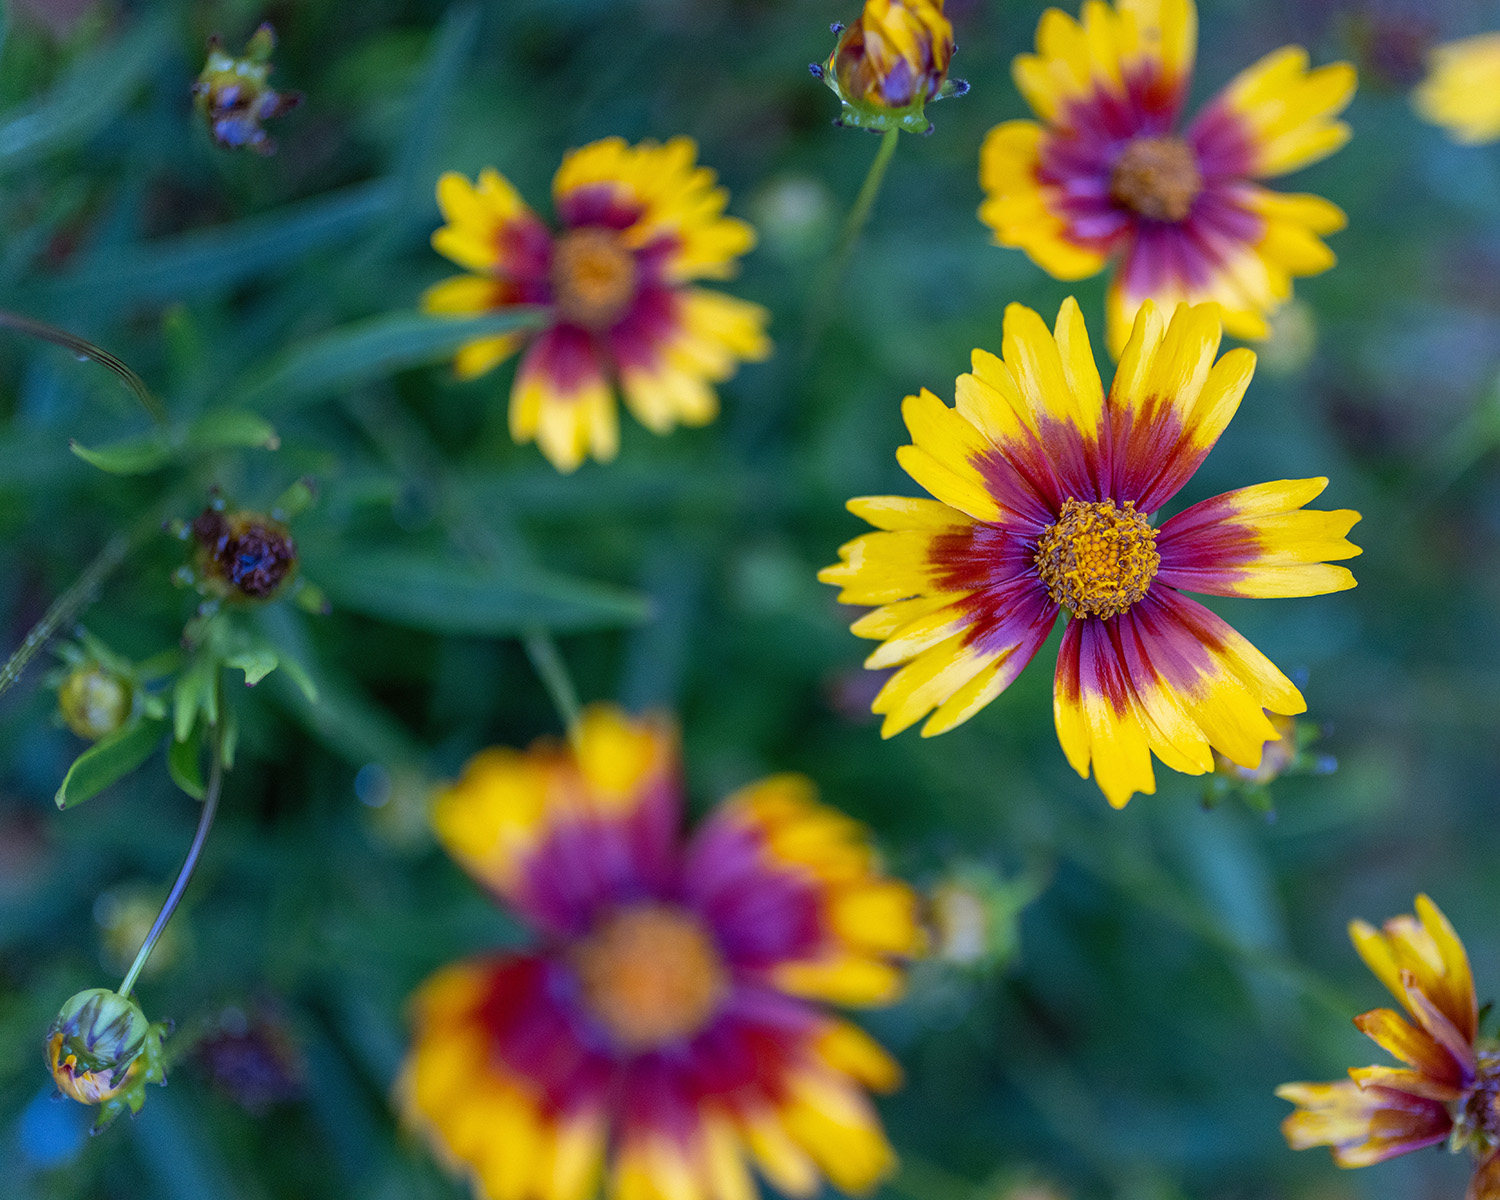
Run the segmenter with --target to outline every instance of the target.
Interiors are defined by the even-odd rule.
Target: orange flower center
[[[592,330],[608,329],[622,316],[635,296],[637,281],[636,257],[614,231],[595,226],[586,226],[562,234],[554,244],[550,278],[556,307],[565,320]]]
[[[1129,500],[1118,510],[1112,500],[1084,503],[1070,497],[1064,504],[1058,520],[1042,533],[1033,562],[1053,601],[1077,617],[1111,617],[1123,613],[1146,594],[1161,562],[1155,546],[1157,532]]]
[[[571,952],[588,1008],[626,1049],[641,1051],[691,1035],[705,1025],[728,989],[723,964],[709,934],[694,916],[674,906],[646,903],[618,909],[603,919]]]
[[[1131,141],[1117,159],[1111,172],[1110,191],[1113,198],[1143,216],[1151,219],[1177,222],[1186,218],[1202,189],[1203,182],[1194,151],[1183,139],[1171,136],[1137,138]]]

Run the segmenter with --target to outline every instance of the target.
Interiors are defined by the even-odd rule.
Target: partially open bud
[[[943,0],[867,0],[859,19],[841,31],[840,41],[826,63],[814,70],[843,103],[841,123],[882,131],[898,127],[922,134],[931,130],[931,124],[922,111],[928,102],[968,90],[966,84],[946,78],[954,49],[952,26],[943,12]]]
[[[268,599],[296,572],[297,550],[295,542],[281,523],[263,514],[244,512],[225,512],[211,504],[191,523],[191,533],[199,548],[199,566],[202,583],[209,590],[256,600]]]
[[[1016,877],[1004,877],[986,864],[963,862],[953,865],[945,878],[930,889],[927,898],[927,920],[933,959],[958,967],[986,971],[1005,967],[1016,957],[1020,948],[1019,916],[1040,893],[1044,882],[1031,871]]]
[[[278,93],[267,84],[271,68],[270,55],[275,45],[274,29],[267,23],[260,26],[247,44],[244,52],[238,59],[226,53],[217,34],[209,39],[207,61],[192,89],[196,105],[207,121],[215,143],[227,149],[249,148],[264,156],[275,152],[275,142],[263,129],[262,122],[292,110],[302,102],[302,94],[294,92]]]
[[[164,1023],[149,1023],[135,1002],[107,988],[93,988],[77,993],[66,1002],[49,1028],[46,1048],[47,1064],[60,1091],[77,1102],[101,1108],[95,1128],[101,1128],[125,1109],[138,1112],[144,1101],[144,1087],[151,1082],[165,1082],[160,1042],[168,1030]]]
[[[134,702],[134,688],[131,680],[96,662],[85,662],[72,667],[62,678],[58,688],[58,707],[64,722],[70,730],[83,739],[97,741],[119,730],[131,716]]]

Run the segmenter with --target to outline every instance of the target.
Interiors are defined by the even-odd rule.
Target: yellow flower
[[[1087,0],[1081,23],[1057,9],[1046,10],[1037,31],[1037,52],[1015,58],[1015,82],[1041,121],[1013,120],[992,128],[981,151],[980,180],[987,198],[978,212],[999,245],[1020,248],[1055,278],[1076,281],[1116,264],[1107,300],[1109,349],[1118,358],[1140,305],[1149,297],[1166,311],[1179,302],[1221,304],[1226,331],[1247,339],[1268,337],[1266,317],[1291,296],[1292,278],[1324,272],[1336,260],[1321,238],[1345,225],[1343,212],[1318,196],[1275,193],[1255,181],[1294,171],[1339,149],[1351,132],[1336,118],[1353,96],[1356,71],[1346,62],[1309,70],[1306,50],[1284,46],[1242,72],[1180,134],[1177,130],[1196,54],[1197,16],[1193,0]]]
[[[1414,105],[1423,118],[1446,129],[1459,142],[1472,144],[1500,140],[1500,32],[1491,32],[1435,47],[1429,54],[1429,75],[1413,94]]]
[[[918,133],[930,130],[930,121],[922,114],[926,104],[958,89],[947,87],[947,74],[954,49],[952,25],[943,13],[943,0],[867,0],[859,18],[843,31],[834,51],[818,73],[844,104],[842,123],[873,129],[905,128]]]
[[[634,417],[654,432],[667,433],[678,423],[703,426],[718,414],[714,385],[731,377],[741,360],[760,360],[770,354],[766,309],[720,292],[693,286],[695,279],[727,279],[756,240],[751,226],[724,213],[729,197],[709,169],[696,165],[696,143],[681,136],[665,143],[629,146],[619,137],[597,141],[566,155],[553,180],[554,209],[561,229],[551,231],[524,203],[513,186],[492,168],[481,171],[477,184],[452,171],[439,178],[436,197],[447,222],[431,237],[434,249],[472,273],[443,280],[425,293],[422,307],[433,313],[476,314],[522,305],[546,306],[550,322],[538,334],[511,333],[474,339],[460,349],[453,365],[463,380],[485,374],[530,340],[510,393],[510,431],[518,444],[534,440],[558,470],[572,472],[587,455],[608,462],[618,448],[617,388]]]
[[[940,734],[969,719],[1010,685],[1045,641],[1062,611],[1071,614],[1059,651],[1054,698],[1057,733],[1070,764],[1085,778],[1091,769],[1110,804],[1122,807],[1134,792],[1154,792],[1153,754],[1174,770],[1197,775],[1213,770],[1215,749],[1247,770],[1260,766],[1265,745],[1281,736],[1266,715],[1305,712],[1303,697],[1289,679],[1230,626],[1183,592],[1252,597],[1314,596],[1355,586],[1349,570],[1329,563],[1361,552],[1344,538],[1360,514],[1303,510],[1327,486],[1327,479],[1287,480],[1238,489],[1196,504],[1156,526],[1150,518],[1185,485],[1232,418],[1250,382],[1256,357],[1242,348],[1215,359],[1222,335],[1216,305],[1180,306],[1167,324],[1149,299],[1143,304],[1108,394],[1103,388],[1078,305],[1069,298],[1050,331],[1035,312],[1013,303],[1004,316],[1002,357],[975,349],[972,373],[958,377],[955,409],[925,390],[902,405],[913,444],[897,450],[900,465],[935,498],[859,497],[847,506],[878,529],[849,542],[818,578],[842,587],[841,602],[874,607],[851,628],[882,643],[864,662],[871,670],[898,667],[873,702],[887,738],[926,718],[922,736]]]
[[[866,1093],[898,1086],[900,1067],[869,1035],[828,1009],[828,1004],[883,1005],[897,998],[904,984],[904,960],[921,946],[917,899],[908,887],[884,874],[862,825],[819,803],[808,780],[786,774],[751,784],[726,800],[685,841],[680,834],[683,793],[676,735],[670,724],[599,705],[583,714],[575,749],[540,742],[525,753],[497,748],[478,754],[434,806],[434,829],[454,858],[537,933],[536,948],[471,959],[442,969],[415,997],[415,1041],[398,1083],[398,1103],[448,1164],[469,1177],[480,1200],[588,1200],[605,1174],[615,1200],[754,1200],[753,1166],[786,1196],[812,1197],[825,1176],[845,1192],[868,1192],[894,1168],[894,1155]]]

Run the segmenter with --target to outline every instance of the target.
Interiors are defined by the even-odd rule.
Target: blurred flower
[[[269,86],[270,55],[275,45],[275,33],[270,23],[262,23],[247,44],[244,53],[238,59],[225,52],[218,34],[209,38],[206,62],[192,89],[196,106],[205,118],[215,142],[225,149],[250,148],[263,155],[274,153],[276,145],[261,126],[263,121],[283,115],[301,104],[303,96],[296,92],[279,93]]]
[[[1414,105],[1423,119],[1446,128],[1455,141],[1471,144],[1500,140],[1500,32],[1491,32],[1437,46],[1429,54],[1427,77],[1413,94]]]
[[[1022,911],[1041,893],[1042,879],[1032,871],[1014,878],[1005,878],[984,863],[957,863],[927,895],[927,922],[930,934],[930,957],[958,967],[993,970],[1013,962],[1020,949],[1019,917]]]
[[[96,663],[77,665],[66,673],[58,689],[59,710],[66,725],[78,736],[95,742],[120,729],[129,717],[133,702],[130,681]]]
[[[209,505],[191,522],[190,531],[198,546],[199,582],[212,592],[254,600],[269,599],[297,571],[297,545],[281,523],[265,515],[251,512],[225,512],[221,505]]]
[[[899,1083],[899,1066],[867,1035],[814,1002],[873,1005],[892,1002],[904,986],[901,959],[920,948],[916,900],[910,888],[881,874],[863,826],[816,801],[810,782],[787,774],[749,785],[723,803],[684,846],[679,839],[682,793],[676,738],[662,720],[635,720],[603,705],[584,713],[575,752],[541,742],[525,753],[495,748],[478,755],[436,803],[433,821],[440,840],[465,868],[534,927],[544,943],[536,952],[469,960],[441,971],[416,995],[415,1042],[397,1087],[400,1106],[452,1166],[468,1173],[481,1197],[587,1200],[608,1158],[612,1195],[627,1200],[667,1195],[753,1198],[748,1159],[785,1195],[810,1196],[824,1174],[846,1192],[870,1189],[893,1167],[893,1154],[863,1089],[890,1090]]]
[[[1149,299],[1141,308],[1108,396],[1104,392],[1078,305],[1069,298],[1058,313],[1055,336],[1032,310],[1012,304],[1005,315],[1002,358],[976,349],[972,374],[958,377],[956,410],[928,391],[907,398],[902,411],[914,442],[896,455],[907,472],[938,499],[871,497],[850,500],[849,509],[880,529],[847,543],[819,578],[842,587],[842,603],[880,606],[854,623],[853,632],[885,643],[865,660],[870,669],[903,664],[871,706],[885,717],[881,735],[891,737],[931,713],[922,736],[943,733],[973,716],[1012,682],[1046,640],[1061,610],[1071,614],[1060,648],[1053,704],[1058,735],[1070,764],[1085,778],[1090,768],[1112,806],[1155,788],[1151,753],[1175,770],[1198,775],[1214,768],[1213,749],[1245,768],[1259,767],[1264,744],[1279,737],[1263,710],[1289,714],[1306,711],[1298,689],[1240,634],[1181,590],[1229,596],[1304,596],[1353,588],[1351,572],[1326,562],[1360,553],[1344,536],[1360,518],[1354,511],[1301,511],[1328,484],[1325,478],[1270,483],[1240,489],[1194,505],[1157,527],[1148,519],[1187,483],[1235,412],[1254,372],[1254,353],[1238,348],[1214,363],[1222,334],[1216,305],[1179,306],[1168,325]]]
[[[213,1025],[195,1045],[195,1056],[215,1087],[252,1115],[263,1115],[275,1105],[300,1098],[304,1087],[306,1066],[284,1022],[264,1010],[249,1018],[241,1008],[231,1006],[222,1011]]]
[[[966,85],[949,83],[946,78],[954,49],[952,25],[943,13],[943,0],[867,0],[858,19],[847,28],[834,27],[841,37],[827,61],[813,70],[843,102],[841,123],[882,131],[899,127],[918,133],[931,131],[931,123],[922,112],[927,102],[968,89]]]
[[[128,970],[160,911],[162,897],[159,889],[146,885],[123,885],[100,894],[93,905],[93,914],[101,933],[101,961],[111,971]],[[153,952],[141,969],[141,977],[146,978],[159,973],[178,959],[182,951],[183,937],[180,921],[163,929]]]
[[[81,1104],[101,1107],[95,1128],[102,1128],[128,1107],[134,1113],[142,1107],[146,1083],[166,1081],[161,1055],[161,1040],[168,1030],[164,1023],[149,1024],[137,1004],[109,989],[93,988],[78,993],[69,999],[47,1030],[47,1063],[60,1092]]]
[[[1500,1046],[1479,1036],[1479,1009],[1465,948],[1443,913],[1423,894],[1416,898],[1416,916],[1402,915],[1387,921],[1380,932],[1360,920],[1350,923],[1351,940],[1363,960],[1406,1009],[1415,1026],[1391,1009],[1376,1009],[1354,1018],[1357,1027],[1407,1067],[1374,1066],[1349,1070],[1351,1081],[1282,1084],[1275,1093],[1298,1106],[1281,1127],[1293,1150],[1328,1144],[1338,1166],[1364,1166],[1447,1140],[1454,1151],[1469,1148],[1478,1161],[1468,1200],[1500,1197],[1500,1108]]]
[[[1321,273],[1336,261],[1320,237],[1346,225],[1343,211],[1319,196],[1278,194],[1253,181],[1290,172],[1333,153],[1351,134],[1336,118],[1354,94],[1355,68],[1342,62],[1309,71],[1307,51],[1292,45],[1273,52],[1237,76],[1181,135],[1174,130],[1187,96],[1196,48],[1196,11],[1192,0],[1119,0],[1117,9],[1100,2],[1086,5],[1082,25],[1055,8],[1044,13],[1037,34],[1037,54],[1016,57],[1015,82],[1042,122],[1009,121],[991,129],[981,153],[980,178],[987,197],[978,214],[1000,245],[1020,248],[1058,279],[1082,279],[1118,263],[1108,294],[1108,346],[1119,356],[1141,303],[1149,296],[1166,309],[1180,301],[1221,303],[1226,331],[1237,337],[1264,338],[1269,332],[1265,318],[1290,296],[1293,277]]]
[[[600,140],[567,154],[553,180],[554,209],[562,229],[554,234],[522,201],[513,186],[493,169],[482,170],[476,185],[454,171],[440,177],[436,194],[447,223],[432,235],[434,249],[474,273],[445,279],[425,292],[422,306],[431,313],[476,314],[526,304],[549,306],[549,322],[540,334],[509,333],[475,339],[458,350],[454,371],[464,380],[485,374],[533,337],[520,363],[510,396],[510,429],[517,443],[535,441],[558,470],[572,472],[588,454],[607,462],[618,451],[617,387],[635,418],[656,433],[668,433],[677,422],[703,426],[718,414],[714,384],[730,378],[741,359],[758,360],[770,354],[765,309],[717,291],[689,286],[696,278],[726,279],[756,239],[752,226],[723,214],[729,196],[709,169],[695,165],[696,143],[682,136],[661,145],[649,142],[631,148],[620,137]]]

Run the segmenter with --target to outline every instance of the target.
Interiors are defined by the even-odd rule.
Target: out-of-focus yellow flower
[[[1335,1162],[1342,1167],[1364,1166],[1447,1140],[1453,1150],[1469,1148],[1478,1161],[1468,1200],[1493,1200],[1500,1195],[1500,1112],[1493,1103],[1500,1092],[1500,1047],[1479,1035],[1480,1014],[1466,949],[1445,916],[1427,896],[1417,896],[1414,915],[1398,915],[1378,930],[1362,921],[1352,921],[1348,932],[1363,961],[1402,1004],[1410,1021],[1392,1009],[1376,1009],[1354,1018],[1355,1026],[1406,1066],[1374,1066],[1349,1070],[1350,1080],[1325,1083],[1292,1083],[1279,1087],[1276,1094],[1298,1106],[1281,1127],[1292,1149],[1329,1145]]]
[[[754,1168],[786,1196],[812,1197],[825,1177],[844,1192],[868,1192],[893,1169],[896,1160],[866,1091],[895,1089],[901,1068],[871,1037],[828,1006],[889,1004],[905,986],[905,960],[922,946],[917,900],[910,887],[884,874],[863,825],[818,802],[807,779],[780,775],[749,785],[722,803],[685,843],[681,837],[682,781],[675,730],[601,705],[584,713],[573,748],[540,742],[525,753],[495,748],[476,756],[433,808],[437,836],[464,867],[536,930],[540,945],[530,952],[489,955],[449,966],[425,984],[415,1000],[415,1040],[396,1091],[405,1115],[486,1200],[588,1200],[605,1174],[614,1200],[755,1200]]]
[[[476,184],[451,171],[437,181],[437,200],[447,223],[432,236],[434,249],[472,273],[445,279],[427,290],[421,303],[428,312],[462,315],[497,312],[520,305],[545,306],[550,319],[538,334],[508,333],[474,339],[460,347],[453,367],[463,380],[484,375],[528,342],[510,393],[510,431],[517,443],[536,442],[555,468],[571,473],[588,455],[605,462],[615,457],[619,441],[616,389],[637,420],[656,433],[712,421],[719,410],[714,385],[731,377],[741,361],[769,356],[766,309],[718,291],[693,286],[695,279],[728,279],[756,240],[751,225],[723,214],[730,198],[709,169],[696,164],[697,144],[682,136],[661,145],[606,138],[568,153],[553,179],[554,210],[561,228],[553,232],[526,206],[513,186],[492,168],[482,170]]]
[[[83,663],[73,668],[64,676],[58,689],[58,706],[65,724],[77,735],[91,741],[97,741],[120,729],[129,717],[133,707],[133,689],[130,681],[97,663]]]
[[[149,1023],[135,1002],[108,989],[96,988],[77,993],[66,1002],[48,1030],[46,1049],[47,1064],[61,1093],[80,1103],[101,1108],[95,1129],[105,1126],[124,1110],[139,1111],[144,1102],[144,1087],[151,1082],[163,1083],[165,1076],[160,1044],[168,1029],[164,1023]]]
[[[1456,142],[1476,144],[1500,139],[1500,32],[1490,32],[1435,47],[1429,54],[1427,77],[1413,93],[1414,106],[1423,118],[1446,129]]]
[[[943,11],[943,0],[867,0],[858,20],[843,30],[833,53],[817,72],[843,103],[842,123],[877,130],[901,128],[926,133],[932,126],[923,111],[927,103],[948,94],[961,93],[967,86],[948,82],[948,70],[954,50],[953,29]]]

